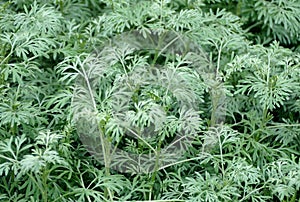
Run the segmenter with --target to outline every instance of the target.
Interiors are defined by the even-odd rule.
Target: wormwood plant
[[[300,4],[295,0],[249,0],[186,0],[154,0],[148,1],[126,0],[79,0],[33,1],[14,0],[0,2],[0,201],[56,201],[267,201],[298,202],[300,197],[300,165],[299,160],[300,136],[299,111],[300,107],[299,26]]]

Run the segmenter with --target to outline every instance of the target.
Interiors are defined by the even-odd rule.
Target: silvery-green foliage
[[[299,170],[300,127],[299,123],[300,97],[299,61],[300,5],[297,0],[144,0],[13,0],[0,2],[0,201],[64,202],[77,201],[250,201],[256,202],[271,201],[298,202],[300,195]],[[139,164],[126,164],[133,155],[141,156]],[[117,161],[110,161],[113,153],[111,149],[118,149],[124,151],[116,156]],[[162,164],[154,167],[151,160],[161,160]],[[99,149],[103,149],[105,155],[98,159]],[[92,141],[88,148],[82,137]],[[178,137],[188,141],[175,144]],[[119,172],[125,166],[129,173]]]

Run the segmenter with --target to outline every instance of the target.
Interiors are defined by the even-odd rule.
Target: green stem
[[[127,130],[133,134],[139,139],[147,145],[155,154],[156,155],[157,155],[157,151],[144,139],[138,134],[134,131],[129,128]]]
[[[102,151],[104,159],[105,172],[105,176],[109,176],[110,174],[110,163],[109,159],[110,145],[106,138],[105,139],[104,134],[102,130],[101,124],[99,122],[98,127],[101,144]],[[96,102],[94,98],[94,96],[89,80],[89,78],[84,68],[84,66],[85,60],[81,65],[82,71],[82,75],[83,75],[88,88],[88,92],[90,96],[91,102],[92,100],[92,105],[95,113],[99,112],[98,111]],[[113,197],[112,193],[109,188],[106,188],[104,194],[106,199],[109,195],[111,201],[112,199],[113,201]]]
[[[268,126],[268,128],[274,128],[289,127],[300,127],[300,124],[277,124],[279,125]]]
[[[223,145],[221,141],[220,135],[218,135],[219,146],[220,148],[219,149],[220,151],[221,165],[222,178],[224,178],[225,172],[224,165],[223,154],[222,149]]]
[[[44,202],[47,202],[48,200],[48,196],[47,192],[48,188],[47,180],[48,178],[48,174],[46,170],[43,172],[42,178],[42,182],[44,190]]]
[[[187,162],[196,160],[200,160],[203,159],[203,156],[199,157],[196,157],[188,159],[186,159],[172,163],[165,165],[159,168],[158,171],[161,170],[165,169],[172,166]]]
[[[244,0],[238,0],[238,2],[236,8],[236,14],[237,16],[241,16],[242,6],[242,1]]]
[[[61,13],[63,14],[64,10],[63,0],[60,0],[59,3],[59,8]]]
[[[154,168],[154,172],[152,174],[151,179],[150,183],[151,181],[151,185],[149,195],[149,199],[150,201],[152,197],[151,196],[151,195],[153,191],[154,186],[156,177],[157,175],[157,173],[159,169],[159,161],[160,157],[161,145],[163,140],[163,136],[162,138],[159,139],[161,140],[159,140],[156,152],[156,159]]]
[[[42,200],[45,202],[47,202],[47,192],[43,189],[44,188],[40,186],[40,185],[36,180],[31,174],[27,173],[27,174],[36,185],[41,192],[42,196]]]
[[[272,91],[272,85],[270,83],[270,70],[271,56],[272,55],[268,54],[268,59],[267,70],[267,74],[266,83],[268,87],[268,89],[271,93]],[[263,111],[263,117],[262,117],[263,119],[261,123],[261,128],[264,128],[266,126],[268,119],[268,111],[269,107],[268,107],[267,103],[265,103]],[[268,96],[272,96],[272,92],[271,95]]]
[[[151,67],[155,67],[154,66],[157,60],[160,55],[161,51],[159,53],[158,51],[160,48],[161,44],[165,37],[166,33],[163,33],[165,34],[161,34],[163,35],[159,38],[156,50],[155,51],[155,55],[151,65]]]
[[[115,10],[114,5],[114,4],[113,0],[110,0],[111,5],[113,12]]]
[[[218,54],[217,63],[216,76],[217,81],[219,76],[220,63],[222,51],[223,45],[223,41],[221,41],[220,47],[218,49]]]
[[[10,58],[14,51],[15,45],[15,41],[10,44],[11,46],[11,48],[9,54],[1,61],[0,66],[2,65]]]
[[[4,64],[10,57],[13,53],[12,49],[11,52],[1,61],[0,66]]]

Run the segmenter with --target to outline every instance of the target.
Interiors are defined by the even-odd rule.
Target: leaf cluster
[[[300,3],[295,0],[173,0],[149,0],[145,1],[129,0],[54,0],[28,1],[20,0],[0,1],[0,201],[30,202],[113,201],[282,201],[297,202],[300,197],[300,126],[299,120],[300,74],[299,36],[300,30]]]

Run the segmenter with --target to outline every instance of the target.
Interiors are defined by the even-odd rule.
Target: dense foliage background
[[[0,201],[52,202],[69,201],[274,201],[300,202],[300,125],[299,121],[300,113],[300,2],[296,0],[77,0],[17,0],[5,1],[1,0],[0,8]],[[89,121],[95,121],[100,139],[104,137],[108,142],[95,141],[103,147],[112,144],[125,151],[138,154],[154,153],[157,159],[179,131],[186,131],[185,135],[192,141],[183,154],[183,158],[162,167],[156,166],[153,172],[121,172],[111,167],[109,159],[105,158],[102,162],[88,152],[82,141],[80,129],[90,130]],[[122,38],[126,33],[138,33],[142,47]],[[156,135],[148,138],[141,135],[144,128],[153,125]],[[164,42],[167,36],[176,36],[176,43],[171,51]],[[141,132],[134,137],[127,135],[130,126]],[[92,118],[79,127],[81,116]],[[143,47],[155,39],[154,47]],[[120,115],[119,111],[126,112],[125,117]],[[197,49],[189,48],[187,43]]]

